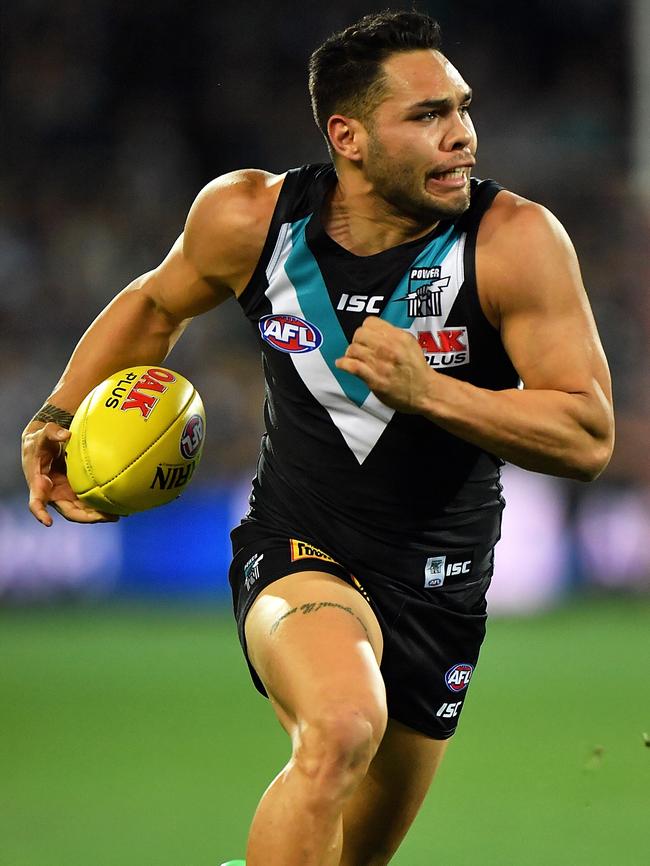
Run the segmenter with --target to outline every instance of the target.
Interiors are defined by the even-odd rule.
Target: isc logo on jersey
[[[445,328],[435,331],[417,331],[417,338],[429,365],[434,368],[443,368],[454,367],[468,364],[470,359],[467,327],[458,327],[456,328]]]
[[[321,346],[323,340],[323,336],[316,326],[298,317],[287,315],[279,315],[275,314],[262,317],[259,322],[259,327],[262,338],[274,348],[280,351],[288,353],[303,353],[313,351]]]
[[[469,684],[473,671],[473,666],[468,663],[459,663],[450,668],[445,675],[445,682],[448,688],[454,692],[459,692],[465,689]]]

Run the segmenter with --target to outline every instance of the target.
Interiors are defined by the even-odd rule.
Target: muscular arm
[[[500,330],[503,343],[524,384],[524,388],[493,392],[437,373],[427,366],[417,343],[408,333],[385,334],[390,326],[378,319],[367,319],[339,366],[362,377],[382,401],[402,411],[420,413],[450,432],[526,469],[584,480],[594,479],[608,463],[613,445],[613,421],[611,387],[606,362],[583,287],[573,247],[559,223],[543,208],[504,193],[505,199],[484,217],[477,248],[477,273],[482,302],[487,315]]]
[[[93,387],[115,371],[135,364],[158,364],[163,361],[192,318],[213,308],[241,290],[249,278],[259,256],[267,225],[257,226],[264,209],[263,193],[268,175],[262,172],[237,172],[214,181],[201,192],[191,208],[184,231],[162,263],[155,269],[139,277],[117,295],[90,326],[75,349],[61,378],[47,401],[72,413]]]
[[[30,490],[30,508],[42,523],[52,524],[45,507],[49,500],[69,519],[87,522],[103,519],[101,515],[78,502],[70,490],[61,461],[57,467],[60,445],[71,435],[59,427],[66,413],[72,415],[88,392],[109,375],[128,366],[161,363],[192,318],[216,306],[242,290],[250,278],[261,252],[282,179],[261,171],[240,171],[220,178],[208,185],[198,196],[190,211],[184,230],[163,262],[155,269],[136,279],[113,299],[87,330],[75,349],[61,377],[46,402],[53,408],[28,424],[23,434],[23,467]],[[49,412],[54,423],[45,423]]]

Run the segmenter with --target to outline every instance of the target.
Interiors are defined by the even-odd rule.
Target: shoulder
[[[559,220],[546,207],[503,189],[481,219],[476,246],[477,280],[482,302],[490,319],[499,319],[500,310],[549,298],[557,290],[564,291],[567,287],[582,288],[582,282],[574,248],[566,231]]]
[[[513,252],[509,248],[514,240],[526,243],[566,242],[568,237],[559,220],[544,206],[507,190],[501,190],[496,196],[492,205],[486,212],[481,222],[479,237],[479,242],[484,244],[489,243],[495,250],[503,246],[503,252]]]
[[[192,205],[186,222],[183,241],[184,256],[191,261],[202,276],[226,283],[237,293],[244,287],[253,271],[261,253],[285,176],[254,169],[246,169],[228,173],[216,178],[203,188]]]

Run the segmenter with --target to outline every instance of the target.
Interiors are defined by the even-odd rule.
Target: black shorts
[[[229,575],[239,636],[255,686],[264,696],[267,692],[247,657],[244,625],[247,613],[258,594],[271,583],[286,575],[307,570],[325,571],[344,580],[363,594],[372,607],[383,633],[384,647],[381,669],[386,688],[389,717],[433,738],[448,739],[455,731],[485,634],[486,620],[486,594],[493,570],[493,548],[437,549],[403,555],[398,575],[383,573],[387,556],[378,556],[374,564],[366,549],[363,563],[336,550],[320,548],[317,539],[306,538],[299,534],[291,535],[253,519],[247,519],[231,533],[234,557]]]

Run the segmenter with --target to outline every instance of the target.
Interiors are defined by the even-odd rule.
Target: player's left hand
[[[430,390],[435,372],[430,369],[419,344],[412,334],[394,326],[375,316],[365,318],[361,327],[357,329],[343,357],[336,360],[337,367],[362,379],[383,403],[401,412],[413,414],[420,412],[423,397]]]

